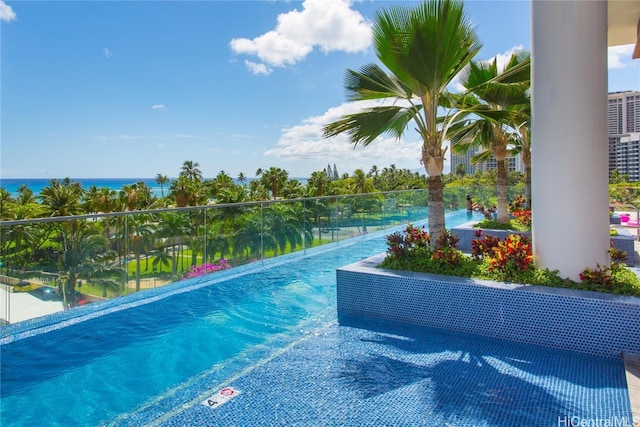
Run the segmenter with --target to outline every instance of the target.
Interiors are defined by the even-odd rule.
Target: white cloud
[[[374,101],[363,101],[342,104],[341,106],[330,109],[321,116],[316,116],[305,119],[302,123],[283,130],[280,138],[275,147],[264,152],[264,156],[273,156],[283,160],[319,160],[340,163],[348,162],[351,168],[368,168],[375,164],[409,164],[412,168],[420,166],[421,142],[417,134],[413,137],[409,128],[407,135],[413,142],[403,140],[399,141],[391,136],[381,136],[372,143],[366,147],[358,146],[354,148],[347,135],[343,134],[330,138],[324,138],[322,129],[324,125],[339,119],[345,115],[357,112],[366,107],[376,105]]]
[[[230,48],[234,53],[252,55],[256,56],[264,63],[245,62],[249,70],[257,74],[265,74],[269,67],[282,67],[295,64],[302,60],[316,48],[326,53],[334,51],[353,53],[366,51],[371,43],[371,25],[358,11],[351,9],[352,0],[305,0],[302,4],[302,10],[296,9],[278,16],[275,29],[252,39],[242,38],[235,38],[230,41]]]
[[[9,22],[17,19],[17,15],[16,14],[11,7],[4,2],[5,1],[0,0],[0,20],[7,22]]]
[[[103,53],[106,59],[107,58],[111,58],[112,56],[112,55],[111,51],[107,48],[103,48]]]
[[[267,75],[271,74],[272,70],[273,69],[269,67],[265,64],[261,63],[256,63],[248,60],[244,60],[245,64],[248,70],[252,73],[258,75]]]
[[[151,108],[155,110],[164,110],[167,108],[163,105],[165,104],[155,104],[154,106],[153,104]]]
[[[633,44],[624,45],[611,47],[608,48],[608,69],[619,69],[624,68],[631,65],[632,61],[632,55],[634,47]]]
[[[493,57],[489,58],[486,62],[493,62],[494,59],[497,58],[497,64],[498,70],[503,70],[506,65],[507,65],[509,60],[510,60],[512,55],[517,54],[526,50],[524,46],[521,44],[515,46],[509,50],[498,54]]]

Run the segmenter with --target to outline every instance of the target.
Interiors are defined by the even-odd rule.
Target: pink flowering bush
[[[184,278],[185,279],[189,279],[202,276],[231,268],[231,266],[226,259],[221,259],[217,264],[215,263],[202,264],[198,266],[193,265],[189,267],[189,269]]]

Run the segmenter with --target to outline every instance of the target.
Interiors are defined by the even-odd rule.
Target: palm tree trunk
[[[140,269],[141,271],[140,264],[141,262],[140,257],[140,253],[136,251],[135,257],[136,255],[136,292],[140,292]]]
[[[499,222],[508,223],[509,221],[509,214],[507,204],[507,177],[506,162],[504,158],[497,160],[497,196],[498,200],[497,213],[497,219]]]
[[[443,190],[444,186],[441,175],[437,175],[428,177],[428,226],[431,239],[431,248],[434,248],[436,241],[436,237],[440,235],[445,230],[444,207]]]
[[[525,165],[525,186],[526,208],[531,210],[531,155],[530,150],[524,150],[523,148],[522,157],[523,162]]]

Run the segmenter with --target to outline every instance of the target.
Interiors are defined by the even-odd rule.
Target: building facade
[[[609,175],[615,169],[622,175],[627,175],[630,181],[640,181],[640,92],[634,91],[608,93],[608,124],[609,158]]]
[[[493,156],[487,161],[474,164],[470,161],[472,157],[484,150],[484,148],[477,147],[469,150],[466,154],[462,155],[451,153],[451,173],[455,174],[459,164],[465,165],[465,174],[473,175],[478,172],[482,172],[498,168],[497,167],[497,161]],[[507,171],[510,172],[516,171],[524,173],[525,169],[520,153],[515,156],[506,158],[506,163]]]

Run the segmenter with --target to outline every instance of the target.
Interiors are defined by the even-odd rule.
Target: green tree
[[[161,186],[161,197],[164,198],[164,187],[169,181],[169,179],[167,175],[165,175],[158,173],[155,178],[155,182],[159,185]]]
[[[256,172],[256,176],[259,176],[261,184],[266,188],[270,190],[271,194],[271,198],[275,200],[280,196],[281,191],[285,185],[288,179],[288,172],[280,168],[276,167],[271,167],[267,170],[258,169]]]
[[[449,124],[447,136],[451,141],[454,152],[463,154],[473,147],[479,147],[483,150],[472,158],[472,163],[487,161],[493,156],[497,163],[497,220],[506,224],[509,220],[507,193],[507,172],[506,159],[510,152],[516,125],[516,115],[522,106],[529,103],[530,74],[529,69],[530,60],[528,52],[513,54],[503,70],[498,67],[497,58],[491,61],[472,61],[462,74],[461,83],[467,91],[460,96],[454,97],[456,106],[459,110]]]
[[[39,197],[45,207],[45,214],[49,216],[69,216],[83,214],[81,203],[84,192],[79,182],[72,182],[68,177],[62,180],[55,179],[49,180],[49,185],[45,186],[41,191]]]
[[[181,169],[180,176],[183,176],[188,179],[194,181],[202,181],[203,176],[201,171],[199,168],[199,163],[187,160],[183,162]]]
[[[464,183],[464,177],[466,174],[466,165],[463,163],[458,163],[456,166],[455,170],[455,174],[461,177],[462,182]]]
[[[446,89],[453,79],[472,59],[480,49],[481,45],[471,22],[466,15],[461,1],[449,0],[429,0],[413,8],[395,6],[376,12],[373,25],[373,40],[377,57],[392,74],[388,74],[376,64],[365,65],[360,71],[347,70],[345,85],[351,101],[358,101],[389,98],[397,101],[391,104],[370,107],[325,126],[324,133],[327,138],[346,132],[353,144],[366,146],[373,142],[383,133],[390,134],[400,139],[408,127],[416,128],[423,141],[420,159],[428,175],[429,202],[428,209],[428,225],[430,234],[437,235],[445,230],[442,174],[446,150],[442,129],[439,125],[438,110],[443,104],[440,99],[448,93]]]

